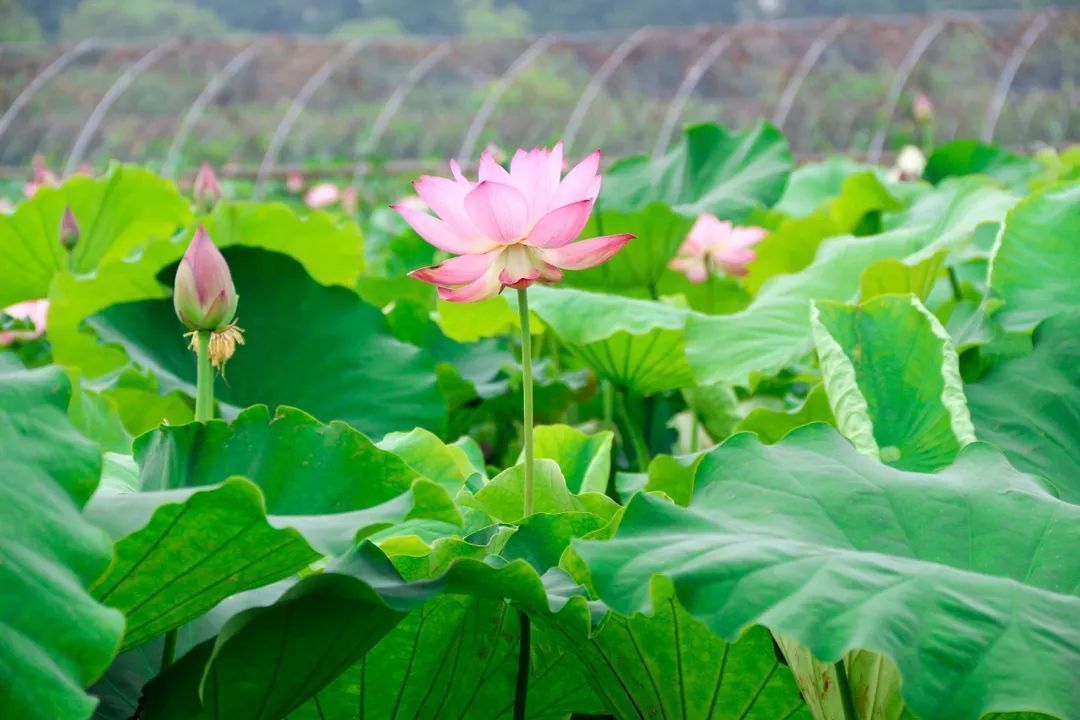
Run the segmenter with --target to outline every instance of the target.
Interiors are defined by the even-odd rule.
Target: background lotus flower
[[[73,250],[78,241],[80,234],[80,228],[78,223],[70,206],[66,206],[60,222],[59,231],[59,240],[62,246],[69,252]]]
[[[714,269],[718,268],[731,275],[746,275],[747,265],[756,258],[756,254],[751,248],[758,243],[769,233],[760,227],[738,227],[727,221],[721,221],[714,215],[702,214],[697,219],[677,255],[668,265],[671,269],[684,273],[691,282],[700,283],[706,280]]]
[[[921,178],[927,163],[926,155],[917,147],[913,145],[906,145],[900,151],[892,168],[887,171],[886,176],[893,181],[911,181]]]
[[[925,93],[920,92],[915,95],[912,105],[912,112],[915,119],[918,123],[923,124],[931,122],[934,117],[934,106],[931,100]]]
[[[222,196],[222,191],[217,177],[211,165],[207,162],[203,162],[196,174],[193,183],[193,195],[196,205],[205,209],[211,208]]]
[[[554,282],[563,278],[563,271],[589,268],[608,260],[634,236],[623,234],[574,241],[585,226],[601,186],[598,151],[586,158],[562,178],[563,150],[561,142],[552,149],[517,150],[507,172],[487,151],[481,155],[477,184],[465,178],[456,162],[450,164],[453,179],[425,176],[413,183],[417,193],[439,217],[401,204],[392,206],[418,234],[435,247],[458,256],[439,264],[411,272],[412,277],[437,285],[442,299],[459,302],[472,302],[492,297],[505,287],[524,288],[535,282]]]
[[[297,171],[289,171],[286,177],[285,188],[289,193],[296,194],[300,193],[303,189],[304,181],[303,175]]]
[[[177,269],[174,286],[174,306],[179,319],[191,330],[223,330],[234,320],[238,299],[227,263],[202,226],[199,226]]]
[[[27,199],[32,198],[41,187],[59,185],[59,178],[47,165],[42,154],[34,154],[32,161],[33,173],[32,180],[24,186],[24,195]]]
[[[341,202],[343,210],[350,215],[355,215],[358,209],[358,198],[356,189],[352,186],[347,186],[341,193]]]
[[[305,202],[311,209],[319,209],[327,207],[336,203],[341,199],[341,193],[338,187],[332,183],[326,182],[317,184],[308,190],[305,196]]]
[[[46,327],[46,320],[49,303],[48,299],[38,299],[15,304],[4,309],[0,312],[11,317],[30,320],[34,326],[34,330],[13,330],[0,333],[0,346],[8,345],[17,340],[32,340],[42,335]]]

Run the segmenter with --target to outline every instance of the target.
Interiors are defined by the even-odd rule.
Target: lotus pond
[[[0,226],[0,454],[0,716],[14,720],[661,718],[672,720],[1080,719],[1080,156],[1077,149],[1023,154],[961,140],[884,169],[843,157],[797,165],[782,134],[766,123],[742,132],[698,124],[662,158],[562,158],[561,145],[420,178],[379,178],[378,190],[311,188],[305,206],[301,178],[264,203],[245,199],[245,186],[201,172],[192,192],[135,165],[60,181],[43,169]]]

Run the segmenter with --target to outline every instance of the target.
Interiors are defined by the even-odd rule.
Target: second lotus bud
[[[80,228],[78,223],[70,206],[66,206],[62,216],[59,227],[59,240],[61,245],[69,252],[73,251],[79,239],[80,233]]]
[[[238,298],[228,265],[202,226],[199,226],[177,269],[174,287],[174,307],[181,322],[190,330],[218,331],[223,329],[233,321],[237,309]]]

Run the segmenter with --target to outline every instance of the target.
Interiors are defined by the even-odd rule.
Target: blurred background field
[[[1040,1],[797,0],[571,2],[567,0],[459,0],[439,3],[411,0],[0,0],[0,175],[22,182],[35,154],[66,175],[83,166],[102,171],[110,160],[141,163],[168,176],[188,178],[203,160],[252,183],[256,197],[273,192],[291,169],[353,185],[374,173],[410,172],[454,156],[464,161],[485,148],[549,143],[564,137],[572,157],[602,146],[608,159],[644,152],[659,155],[677,140],[682,124],[705,121],[737,128],[768,118],[784,132],[801,160],[839,152],[872,162],[887,160],[904,144],[931,145],[967,136],[1022,151],[1071,145],[1080,137],[1080,11]],[[933,101],[934,122],[922,128],[910,110],[919,93]]]

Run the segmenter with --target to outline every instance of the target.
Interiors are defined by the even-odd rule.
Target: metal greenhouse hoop
[[[1042,33],[1049,25],[1049,13],[1041,13],[1032,20],[1011,54],[999,77],[985,115],[980,139],[988,143],[992,141],[995,130],[1010,89],[1024,60]]]
[[[177,46],[179,40],[171,39],[153,48],[128,67],[108,89],[84,124],[73,145],[64,170],[64,175],[70,175],[76,170],[94,134],[114,103],[131,85],[135,79],[161,58]]]
[[[273,169],[280,151],[293,127],[307,104],[318,90],[347,62],[351,59],[362,49],[370,43],[370,38],[363,37],[352,40],[326,61],[308,79],[296,95],[275,129],[261,163],[255,183],[254,196],[255,200],[262,199],[265,193],[266,183]]]

